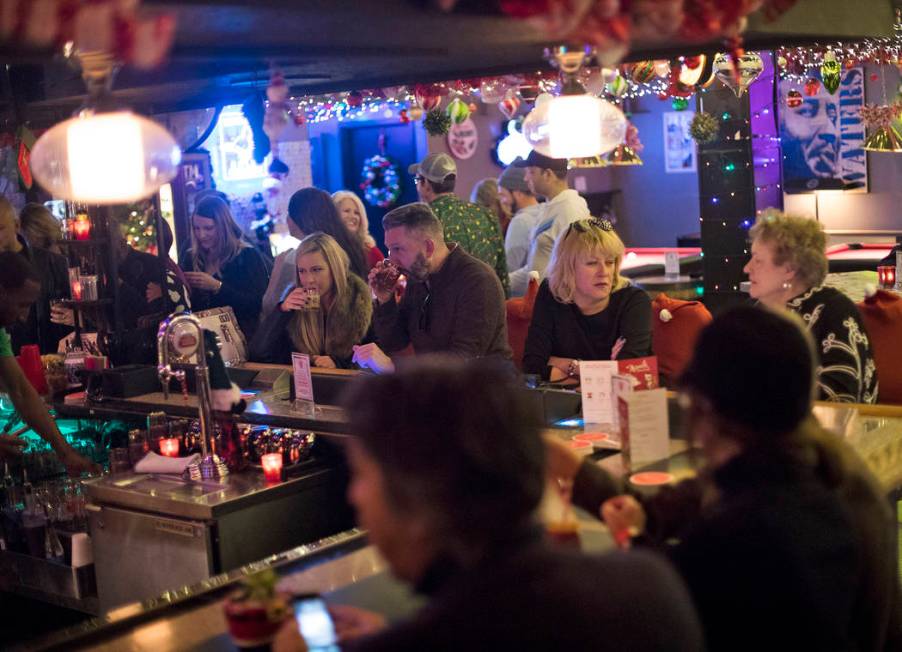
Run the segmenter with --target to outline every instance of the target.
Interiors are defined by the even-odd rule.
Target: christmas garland
[[[371,157],[364,162],[362,173],[362,180],[359,187],[364,193],[364,197],[368,204],[382,208],[389,208],[397,202],[401,194],[398,170],[385,156],[378,154]]]

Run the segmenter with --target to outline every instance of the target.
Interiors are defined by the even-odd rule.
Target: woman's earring
[[[784,281],[782,284],[782,289],[787,290],[788,290],[792,287],[792,283],[789,281]]]

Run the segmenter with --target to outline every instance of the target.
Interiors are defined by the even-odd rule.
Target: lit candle
[[[91,222],[86,214],[78,214],[72,226],[73,232],[76,240],[86,240],[90,238],[91,226]]]
[[[281,481],[282,461],[282,453],[270,453],[261,456],[261,463],[263,468],[265,479],[270,482],[276,482]]]
[[[885,289],[891,289],[894,287],[896,280],[896,270],[894,265],[882,265],[877,267],[879,285]]]
[[[77,301],[82,299],[82,288],[80,280],[75,280],[70,282],[70,290],[72,299]]]
[[[175,437],[171,438],[163,438],[159,440],[159,445],[161,454],[168,457],[178,457],[180,446],[179,439]]]

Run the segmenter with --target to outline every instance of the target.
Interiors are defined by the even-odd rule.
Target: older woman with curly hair
[[[877,402],[878,384],[876,368],[867,334],[855,304],[839,290],[823,285],[827,272],[826,237],[820,224],[812,219],[788,215],[772,210],[763,213],[751,230],[751,258],[744,269],[750,279],[750,296],[765,306],[774,309],[787,309],[800,315],[815,341],[818,358],[817,373],[818,399],[837,402],[872,403]]]

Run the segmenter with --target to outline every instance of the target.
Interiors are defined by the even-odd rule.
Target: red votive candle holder
[[[72,225],[72,230],[76,240],[87,240],[90,238],[91,230],[91,223],[87,215],[79,214],[76,218]]]
[[[281,481],[281,475],[283,462],[281,453],[269,453],[260,457],[265,479],[270,482],[277,482]]]
[[[891,289],[894,287],[896,280],[896,272],[895,265],[882,265],[877,267],[878,282],[881,288],[886,289]]]
[[[177,437],[171,438],[163,438],[159,440],[159,446],[161,454],[168,457],[178,457],[180,449],[180,443]]]

